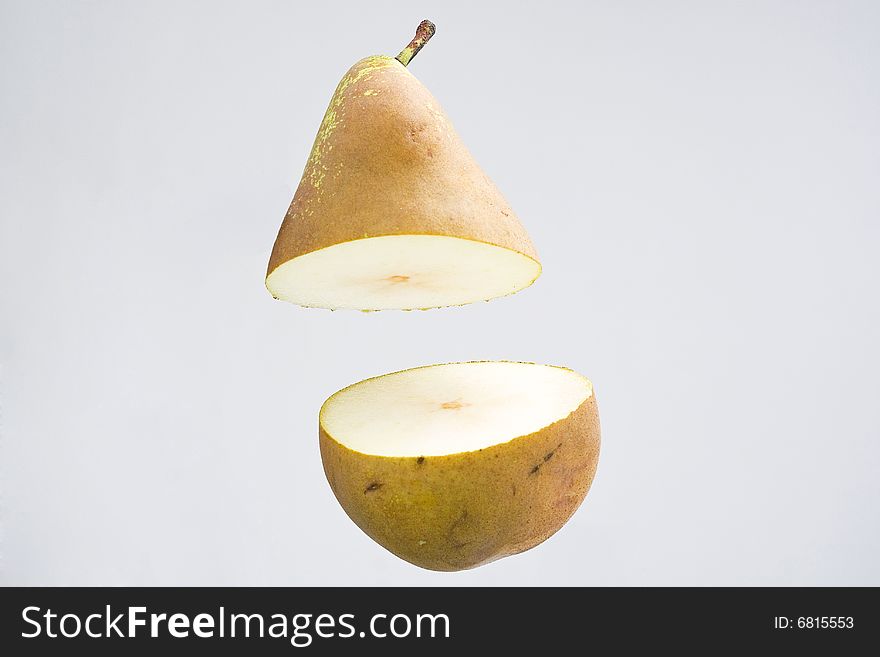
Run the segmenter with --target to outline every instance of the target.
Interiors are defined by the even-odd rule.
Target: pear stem
[[[408,45],[398,54],[396,58],[403,66],[407,66],[409,63],[419,52],[435,33],[436,29],[435,25],[429,20],[424,20],[419,24],[414,37]]]

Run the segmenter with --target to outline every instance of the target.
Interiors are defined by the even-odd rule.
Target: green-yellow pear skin
[[[440,456],[398,457],[367,455],[349,449],[320,427],[319,438],[325,473],[334,494],[350,518],[371,538],[399,557],[417,566],[438,571],[454,571],[472,568],[532,548],[559,530],[580,505],[589,490],[597,466],[600,444],[600,427],[595,397],[591,394],[573,413],[537,432],[480,450]]]
[[[403,235],[440,235],[472,240],[510,249],[538,260],[531,239],[500,192],[475,162],[434,97],[406,68],[406,50],[397,57],[371,56],[356,63],[342,78],[325,113],[299,185],[276,239],[268,265],[267,276],[289,260],[341,243],[373,237]]]

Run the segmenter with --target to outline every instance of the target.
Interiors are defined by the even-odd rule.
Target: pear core
[[[429,457],[475,451],[501,444],[539,431],[571,414],[592,396],[592,385],[588,379],[566,368],[528,363],[502,362],[472,362],[431,366],[407,370],[363,381],[337,392],[326,401],[320,413],[320,423],[323,430],[337,442],[349,449],[363,454],[394,457]]]
[[[530,285],[540,274],[541,266],[534,258],[514,250],[474,240],[438,235],[395,235],[361,239],[341,243],[288,260],[272,271],[265,283],[274,297],[304,306],[334,309],[383,310],[390,309],[415,310],[467,304],[512,294]]]

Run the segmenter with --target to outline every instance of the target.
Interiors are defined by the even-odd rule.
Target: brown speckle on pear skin
[[[546,462],[550,460],[558,449],[561,447],[561,443],[558,445],[552,450],[543,457],[543,461]]]
[[[365,488],[364,493],[367,494],[379,490],[384,484],[377,482],[372,482]]]
[[[468,523],[469,515],[467,510],[463,510],[459,517],[452,523],[448,532],[448,538],[453,548],[460,549],[473,542],[472,540],[463,541],[457,538],[456,535]]]
[[[543,464],[549,461],[553,457],[557,450],[561,447],[561,443],[551,451],[544,455],[542,461],[537,464],[531,469],[530,474],[531,475],[537,474]]]

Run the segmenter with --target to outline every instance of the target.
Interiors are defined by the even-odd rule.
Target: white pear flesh
[[[321,423],[324,429],[343,445],[354,451],[379,456],[438,456],[479,450],[536,432],[567,416],[580,406],[592,393],[590,381],[572,371],[560,367],[510,362],[475,362],[423,367],[369,379],[344,389],[327,400],[321,413]]]
[[[512,294],[532,284],[540,274],[541,267],[537,260],[511,249],[473,240],[437,235],[397,235],[368,238],[344,242],[291,259],[277,267],[267,278],[266,284],[273,297],[303,306],[333,309],[385,310],[394,309],[410,310],[436,308],[482,301]]]
[[[472,567],[534,547],[561,528],[582,502],[592,482],[598,460],[600,437],[598,413],[590,380],[566,368],[528,363],[502,362],[472,362],[421,367],[361,381],[332,395],[323,405],[319,419],[320,446],[326,477],[342,507],[362,530],[393,553],[417,565],[434,570],[457,570]]]

